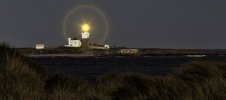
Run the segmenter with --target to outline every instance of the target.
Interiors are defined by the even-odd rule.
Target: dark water
[[[68,75],[79,78],[91,80],[98,76],[109,73],[109,72],[118,71],[122,72],[126,71],[139,72],[146,74],[153,75],[165,75],[170,73],[176,69],[180,67],[181,64],[189,62],[194,60],[203,61],[207,60],[214,61],[226,61],[226,56],[208,56],[206,57],[195,58],[189,57],[78,57],[80,58],[72,57],[46,57],[32,58],[34,62],[35,62],[44,66],[47,70],[50,75],[59,74],[63,74]]]

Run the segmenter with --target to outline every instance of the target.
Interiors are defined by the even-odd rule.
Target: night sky
[[[105,42],[105,43],[116,46],[136,47],[143,48],[166,48],[211,49],[226,49],[226,0],[0,0],[0,41],[8,43],[13,46],[18,47],[34,47],[36,43],[43,43],[48,46],[56,46],[65,44],[62,29],[62,23],[65,16],[70,10],[80,5],[91,5],[96,7],[103,11],[108,18],[110,28],[109,35]]]

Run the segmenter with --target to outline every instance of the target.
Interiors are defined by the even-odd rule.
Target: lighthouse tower
[[[81,36],[82,38],[81,43],[82,41],[81,45],[82,43],[82,47],[86,47],[84,48],[89,47],[89,40],[90,32],[89,34],[90,26],[88,24],[84,24],[81,26],[82,30]]]

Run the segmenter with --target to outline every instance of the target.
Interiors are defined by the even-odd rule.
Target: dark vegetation
[[[3,44],[0,47],[0,100],[226,100],[226,63],[220,62],[202,61],[204,62],[193,62],[185,64],[173,73],[167,76],[150,76],[138,73],[134,73],[130,72],[126,73],[111,73],[98,77],[94,83],[91,83],[61,75],[49,76],[46,74],[45,69],[36,64],[30,62],[27,58],[22,56],[14,49],[9,48],[8,46]]]
[[[62,47],[58,48],[48,48],[41,50],[37,50],[34,48],[22,48],[16,49],[22,54],[26,54],[24,55],[29,54],[59,54],[63,53],[68,54],[83,53],[85,51],[81,48],[65,48]]]
[[[155,48],[149,49],[139,48],[139,52],[135,54],[124,54],[120,53],[121,49],[127,49],[125,48],[112,48],[104,50],[105,49],[96,49],[78,48],[73,48],[59,47],[57,48],[46,48],[42,50],[37,50],[34,48],[19,48],[17,49],[20,53],[25,55],[36,54],[91,54],[101,56],[177,56],[194,55],[226,55],[226,50],[208,50],[190,49],[159,49]]]

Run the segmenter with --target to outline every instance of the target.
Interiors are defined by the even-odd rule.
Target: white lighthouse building
[[[68,45],[65,45],[65,47],[81,47],[81,40],[74,39],[68,38]]]
[[[90,35],[89,30],[90,30],[90,26],[88,24],[84,24],[80,27],[82,28],[82,33],[81,34],[82,38],[81,43],[82,41],[82,47],[87,48],[90,46],[89,39]]]
[[[89,37],[90,33],[86,32],[82,32],[81,35],[82,35],[82,39],[89,39]]]

